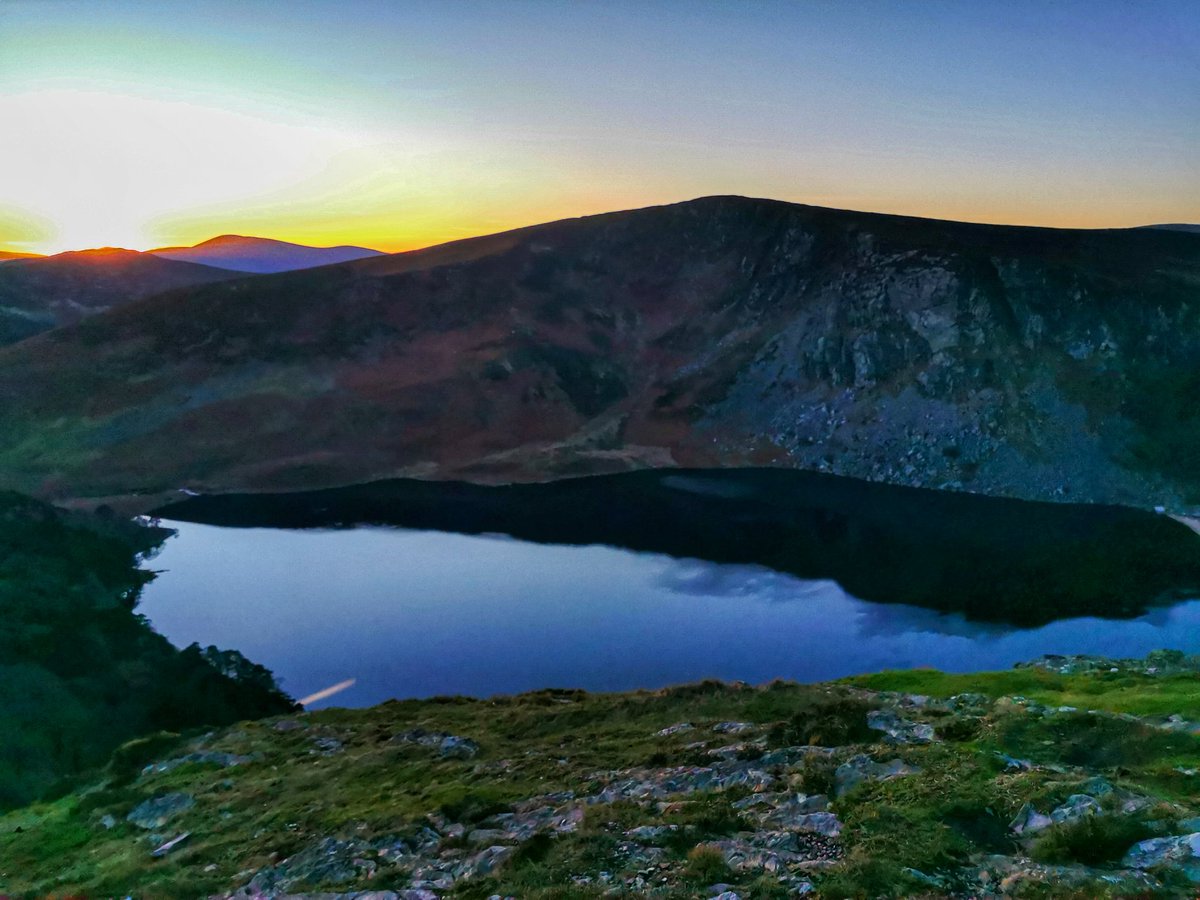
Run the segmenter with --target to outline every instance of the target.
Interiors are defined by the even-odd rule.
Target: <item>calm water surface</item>
[[[899,667],[930,666],[949,671],[995,669],[1048,652],[1135,656],[1163,646],[1200,653],[1200,601],[1181,602],[1133,620],[1067,619],[1029,630],[989,625],[909,606],[866,602],[846,594],[835,582],[804,580],[757,566],[719,564],[598,546],[560,546],[531,543],[506,537],[367,527],[339,530],[246,529],[170,522],[179,532],[148,566],[163,573],[145,591],[140,608],[158,631],[181,647],[194,641],[237,650],[274,671],[288,692],[299,698],[350,678],[355,686],[315,705],[365,706],[391,698],[455,694],[482,696],[552,687],[616,690],[656,687],[710,677],[758,683],[776,678],[812,681]]]

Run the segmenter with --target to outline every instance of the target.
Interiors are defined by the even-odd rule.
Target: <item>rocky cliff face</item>
[[[957,488],[1013,496],[1182,506],[1200,483],[1200,419],[1190,401],[1200,382],[1200,237],[1156,230],[1089,232],[969,225],[836,211],[721,196],[670,206],[556,223],[458,245],[317,270],[200,287],[136,303],[0,352],[0,432],[10,447],[0,458],[9,479],[52,492],[105,493],[190,485],[215,490],[321,486],[393,475],[498,481],[531,480],[648,466],[774,464],[920,486]]]

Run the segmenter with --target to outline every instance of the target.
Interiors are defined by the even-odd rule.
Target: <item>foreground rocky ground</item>
[[[122,747],[101,782],[0,818],[0,890],[10,895],[267,898],[304,896],[377,898],[658,896],[665,897],[1193,897],[1200,880],[1200,659],[1162,653],[1142,661],[1053,658],[1007,672],[954,676],[926,670],[886,673],[825,685],[704,683],[661,691],[605,695],[556,690],[485,701],[451,698],[389,703],[367,710],[334,709],[259,721],[204,735],[160,735]]]

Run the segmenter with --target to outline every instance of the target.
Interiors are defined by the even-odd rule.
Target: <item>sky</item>
[[[972,0],[798,0],[794,2],[691,0],[520,0],[408,2],[0,0],[0,249],[49,252],[98,246],[149,247],[190,244],[224,233],[252,234],[317,245],[358,244],[393,252],[560,218],[722,194],[742,194],[836,207],[975,221],[1077,227],[1200,221],[1200,7],[1195,0],[980,2]]]

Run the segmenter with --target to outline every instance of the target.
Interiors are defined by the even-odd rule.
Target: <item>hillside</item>
[[[54,256],[10,259],[0,266],[0,344],[9,343],[166,290],[210,283],[234,277],[229,272],[189,263],[179,263],[124,249],[107,248],[95,250],[65,252]]]
[[[109,312],[0,351],[0,470],[10,483],[53,496],[116,495],[178,488],[218,491],[320,487],[394,476],[520,482],[645,467],[779,465],[896,483],[1031,498],[1183,506],[1200,496],[1200,413],[1193,401],[1200,373],[1200,236],[1163,230],[1077,231],[975,225],[838,211],[735,197],[713,197],[674,205],[564,221],[406,254],[184,289]]]
[[[0,262],[3,262],[18,259],[24,259],[41,258],[41,254],[12,251],[6,251],[0,250]]]
[[[189,262],[248,273],[274,273],[301,269],[383,255],[380,251],[354,246],[341,246],[321,248],[262,238],[236,235],[222,235],[190,247],[159,248],[148,252],[160,258]]]
[[[227,724],[242,718],[288,711],[293,705],[276,689],[269,673],[234,654],[193,646],[181,652],[152,630],[135,611],[141,588],[155,576],[138,565],[141,554],[151,554],[170,532],[140,527],[119,519],[67,514],[19,495],[0,493],[0,607],[5,611],[0,636],[0,730],[5,736],[0,762],[0,810],[22,805],[49,792],[61,792],[80,774],[103,765],[119,743],[161,730]],[[11,861],[0,852],[0,872]]]
[[[416,900],[503,897],[543,900],[613,896],[771,900],[808,894],[824,899],[872,897],[1188,898],[1200,880],[1200,796],[1197,792],[1197,659],[1163,651],[1144,661],[1053,658],[1005,672],[952,676],[929,670],[889,672],[826,685],[704,683],[651,692],[598,694],[559,689],[485,700],[444,698],[294,714],[127,746],[89,789],[0,816],[0,890],[10,896],[114,896]]]

